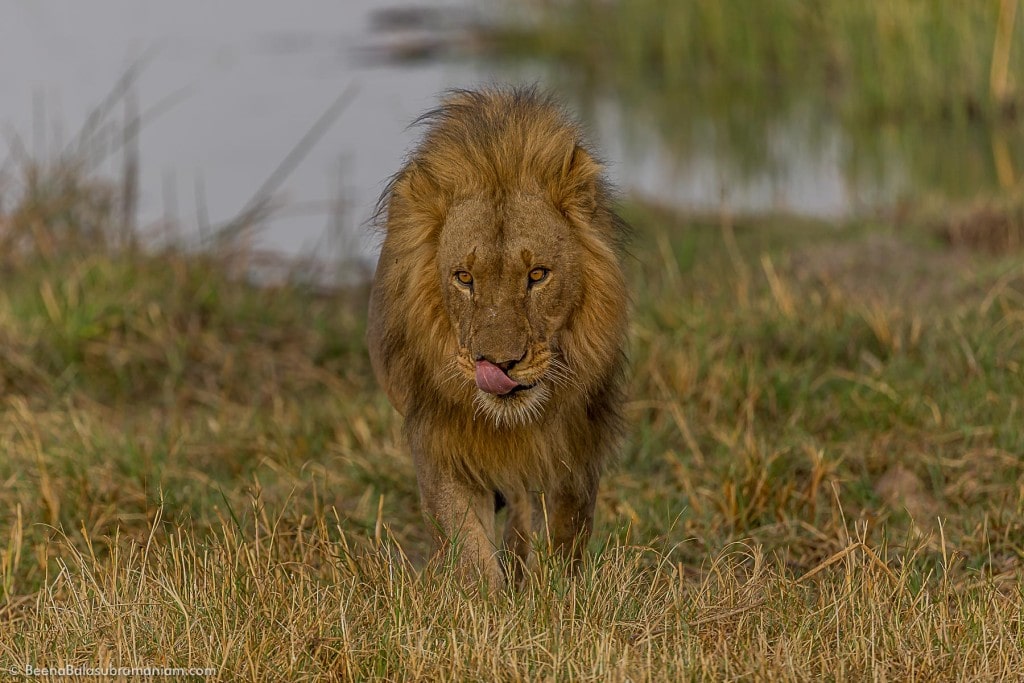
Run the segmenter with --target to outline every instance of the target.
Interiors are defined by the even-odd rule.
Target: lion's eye
[[[468,287],[472,285],[473,281],[473,277],[469,272],[465,271],[457,271],[454,275],[455,280],[461,285]]]
[[[531,270],[528,275],[529,283],[531,285],[543,282],[548,276],[550,271],[545,268],[539,267]]]

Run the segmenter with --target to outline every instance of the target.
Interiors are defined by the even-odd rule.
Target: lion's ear
[[[552,198],[556,207],[569,219],[578,223],[587,223],[593,215],[597,204],[598,184],[600,180],[601,166],[582,145],[574,145],[563,157],[559,178],[552,189],[554,194]]]

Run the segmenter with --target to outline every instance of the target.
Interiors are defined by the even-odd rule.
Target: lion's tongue
[[[485,360],[480,360],[476,362],[476,384],[482,390],[488,393],[496,395],[505,395],[520,385],[510,378],[497,366]]]

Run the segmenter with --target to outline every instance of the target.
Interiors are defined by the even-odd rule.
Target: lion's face
[[[497,203],[489,199],[467,199],[452,207],[442,230],[437,252],[438,272],[444,302],[459,348],[440,373],[441,381],[500,426],[524,424],[540,417],[546,403],[560,386],[571,386],[575,380],[571,368],[559,357],[559,334],[581,297],[579,241],[565,218],[540,196],[516,195]]]

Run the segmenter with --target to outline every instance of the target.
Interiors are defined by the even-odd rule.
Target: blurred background
[[[128,0],[53,3],[1,0],[0,120],[7,147],[4,174],[10,176],[20,157],[51,161],[74,152],[113,176],[136,175],[121,187],[128,221],[152,237],[196,240],[242,219],[250,246],[271,254],[308,255],[362,269],[373,261],[373,242],[365,224],[387,176],[397,170],[418,132],[406,126],[445,89],[497,82],[536,82],[557,92],[585,119],[618,184],[629,194],[670,208],[690,211],[783,212],[839,220],[881,210],[990,204],[1019,194],[1024,135],[1020,74],[1024,65],[1024,25],[1015,0],[946,3],[912,0],[882,3],[717,0],[612,2],[607,0],[453,1],[384,3],[367,0],[302,0],[288,4],[239,0],[142,4]]]

